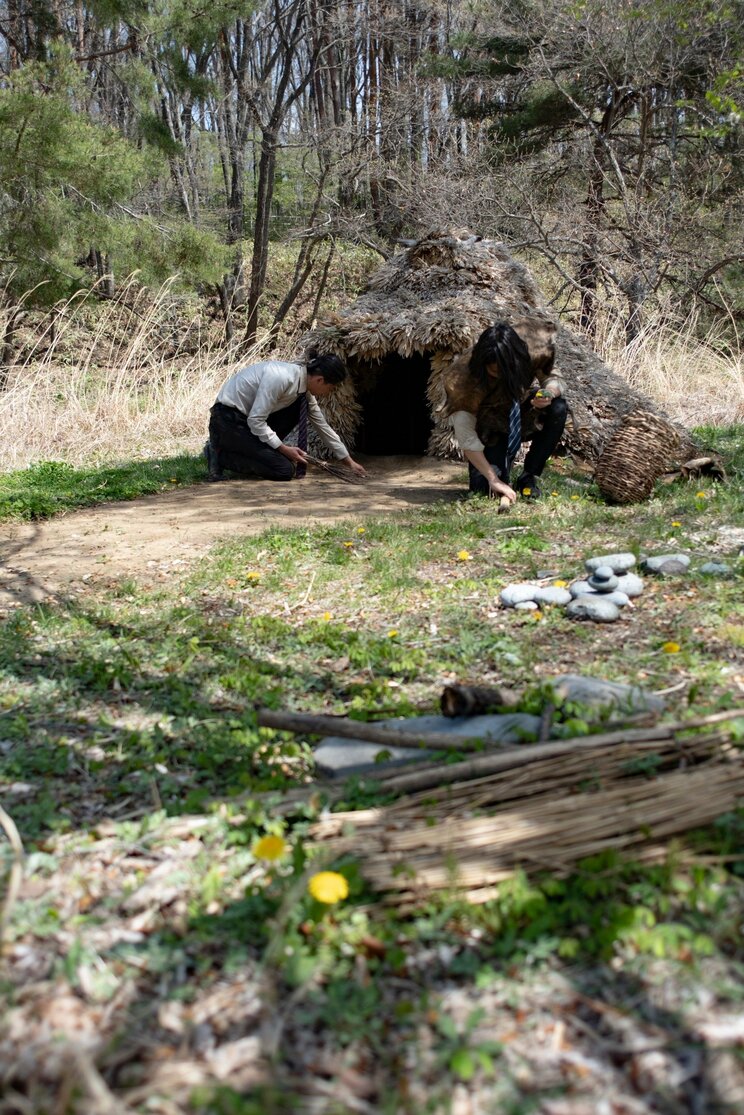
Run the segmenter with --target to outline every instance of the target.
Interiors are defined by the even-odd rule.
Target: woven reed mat
[[[672,466],[675,451],[678,445],[678,435],[669,422],[649,412],[639,410],[627,417],[608,440],[597,462],[594,478],[603,496],[610,502],[624,504],[645,500],[651,493],[657,479]]]
[[[608,745],[535,762],[522,767],[411,795],[389,806],[330,814],[311,828],[309,837],[327,858],[350,854],[358,858],[363,876],[374,889],[385,893],[386,903],[410,905],[439,890],[457,891],[472,902],[486,901],[496,895],[496,885],[520,869],[566,871],[579,860],[609,849],[631,851],[635,857],[669,837],[710,823],[744,802],[744,753],[731,743],[727,728],[691,737],[681,730],[669,738]]]

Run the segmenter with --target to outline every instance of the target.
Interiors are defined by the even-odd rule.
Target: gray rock
[[[517,603],[513,606],[515,610],[533,612],[538,610],[538,603],[533,600],[525,600]]]
[[[372,772],[396,766],[403,766],[431,757],[432,752],[425,749],[417,751],[338,737],[325,737],[313,752],[317,771],[324,776],[333,777]],[[376,762],[377,755],[386,757]]]
[[[539,604],[556,605],[564,605],[570,602],[571,598],[571,594],[568,589],[556,586],[537,587],[535,599]]]
[[[515,583],[506,586],[500,593],[500,599],[503,605],[509,607],[513,607],[518,603],[531,600],[535,600],[535,594],[537,590],[537,585],[526,583]]]
[[[552,570],[537,570],[535,574],[536,578],[541,580],[546,579],[558,579],[560,576],[559,572]]]
[[[527,713],[508,713],[481,716],[449,718],[438,715],[389,719],[378,722],[382,726],[420,733],[423,738],[430,731],[452,734],[453,748],[457,748],[457,737],[484,739],[484,743],[515,743],[525,739],[536,738],[540,729],[540,718]],[[316,767],[321,774],[331,777],[343,777],[353,774],[371,774],[382,769],[410,764],[432,756],[432,751],[390,747],[365,741],[335,737],[327,737],[321,740],[314,752]],[[376,763],[375,756],[385,754],[385,758]]]
[[[621,553],[598,556],[586,559],[585,565],[588,572],[593,573],[598,567],[605,566],[609,566],[615,574],[621,574],[626,572],[636,564],[636,557],[631,553]]]
[[[626,593],[618,589],[611,592],[601,594],[603,599],[612,603],[622,608],[628,606],[630,603],[630,598]]]
[[[711,561],[701,565],[699,572],[706,575],[726,577],[730,575],[732,571],[730,566],[725,563]]]
[[[591,588],[597,592],[604,593],[613,591],[617,586],[618,582],[618,578],[613,572],[611,566],[598,566],[593,573],[588,579],[588,583]]]
[[[569,592],[573,598],[583,595],[591,595],[595,592],[587,580],[578,580],[569,585]]]
[[[678,574],[686,572],[690,564],[690,559],[687,555],[679,553],[674,554],[658,555],[644,558],[643,563],[643,567],[646,571],[663,575]]]
[[[642,594],[644,588],[643,579],[636,574],[630,572],[619,577],[616,591],[621,591],[631,598],[636,597]]]
[[[567,615],[571,618],[579,620],[590,620],[607,623],[616,621],[620,615],[620,609],[616,604],[607,601],[601,593],[595,593],[590,595],[579,596],[573,599],[566,609]]]
[[[663,699],[638,687],[608,681],[601,679],[576,675],[561,675],[550,683],[557,699],[561,701],[575,701],[600,711],[611,708],[629,712],[653,710],[660,711],[666,706]]]

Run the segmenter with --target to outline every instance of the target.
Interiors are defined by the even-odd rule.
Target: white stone
[[[621,574],[626,572],[636,564],[636,557],[631,553],[620,553],[597,556],[585,560],[585,564],[587,571],[593,573],[597,568],[605,565],[610,567],[615,574]]]
[[[506,586],[500,593],[500,599],[503,605],[508,607],[512,607],[518,603],[530,600],[534,601],[538,586],[527,583],[515,583]]]
[[[570,602],[571,598],[571,593],[565,588],[557,586],[545,586],[538,588],[535,595],[535,599],[539,604],[558,605],[564,605]]]
[[[644,589],[643,579],[634,573],[628,573],[619,577],[617,586],[615,591],[620,591],[632,598],[641,595]]]

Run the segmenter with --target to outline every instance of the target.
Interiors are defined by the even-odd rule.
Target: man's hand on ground
[[[288,459],[294,463],[306,463],[308,459],[307,453],[298,447],[283,444],[278,447],[278,451]]]
[[[352,471],[356,475],[362,477],[366,477],[367,474],[365,469],[361,465],[355,462],[350,456],[341,460],[341,463]]]
[[[517,500],[517,493],[508,485],[498,479],[494,480],[489,480],[489,498],[501,500],[503,496],[510,504]]]

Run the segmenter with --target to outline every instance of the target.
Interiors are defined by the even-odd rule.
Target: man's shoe
[[[514,485],[514,488],[521,497],[531,500],[536,500],[540,498],[542,493],[537,479],[533,474],[522,473]]]
[[[218,482],[225,479],[224,475],[219,466],[218,455],[208,440],[203,449],[203,454],[207,463],[208,471],[208,476],[207,478],[209,482]]]

